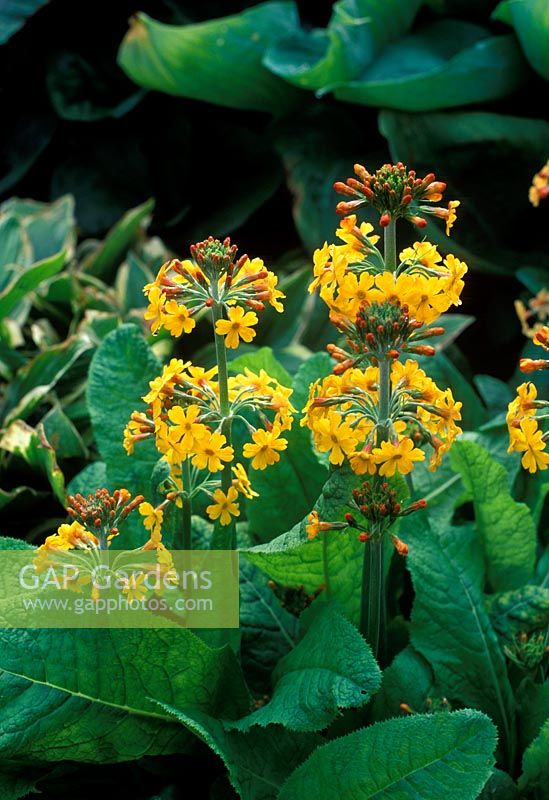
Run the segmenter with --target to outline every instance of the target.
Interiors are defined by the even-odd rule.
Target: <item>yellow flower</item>
[[[147,587],[143,585],[146,577],[146,573],[141,573],[138,575],[133,575],[124,581],[124,585],[123,592],[126,596],[127,601],[130,603],[135,600],[139,602],[146,597]]]
[[[358,237],[352,232],[357,226],[357,218],[354,214],[342,218],[340,226],[336,231],[336,235],[349,246],[353,250],[361,252],[363,247]],[[377,235],[370,235],[374,230],[373,226],[368,222],[364,222],[359,225],[359,230],[363,237],[367,238],[373,246],[378,242],[380,237]]]
[[[237,348],[239,343],[240,339],[248,343],[255,337],[256,333],[252,326],[257,324],[258,318],[255,312],[245,312],[239,305],[228,309],[228,319],[218,320],[216,323],[215,330],[217,334],[225,336],[225,346],[230,349]]]
[[[331,409],[326,417],[314,422],[314,426],[315,442],[318,449],[322,452],[330,451],[329,461],[333,464],[338,465],[342,464],[345,456],[354,451],[358,443],[356,435],[349,423],[343,422],[339,413]]]
[[[380,447],[374,449],[373,452],[375,463],[380,465],[379,470],[379,475],[390,477],[394,475],[397,470],[401,474],[408,474],[413,468],[413,462],[424,460],[425,456],[423,451],[414,447],[413,441],[409,437],[404,437],[396,442],[383,441]]]
[[[545,452],[546,444],[543,440],[543,433],[538,427],[537,420],[530,418],[521,420],[520,427],[522,438],[516,443],[515,450],[524,451],[521,461],[523,467],[533,474],[538,470],[546,470],[549,464],[549,454]]]
[[[165,296],[159,287],[153,285],[148,294],[149,304],[144,314],[144,318],[151,321],[151,331],[154,335],[162,325],[164,317],[164,312]]]
[[[394,386],[400,385],[400,387],[410,389],[421,389],[424,383],[426,376],[425,372],[420,368],[418,363],[411,359],[407,359],[405,363],[398,361],[394,361],[391,368],[391,381]]]
[[[274,425],[271,431],[265,430],[261,428],[255,431],[252,435],[253,443],[245,443],[243,449],[243,455],[247,458],[252,458],[251,465],[253,469],[262,470],[280,460],[279,452],[285,450],[288,443],[285,438],[280,438],[280,428]]]
[[[451,254],[444,259],[444,264],[448,270],[449,276],[444,284],[444,292],[455,306],[461,304],[460,296],[464,286],[463,276],[467,273],[468,269],[467,264],[461,261]]]
[[[405,248],[399,255],[401,262],[407,261],[411,264],[415,264],[419,263],[429,269],[436,269],[442,257],[438,252],[437,246],[427,241],[415,242],[412,247]]]
[[[370,450],[362,449],[352,454],[349,460],[351,468],[355,474],[360,475],[367,473],[371,475],[376,474],[376,463],[373,454]]]
[[[235,488],[230,486],[226,495],[221,489],[214,490],[213,497],[214,503],[205,508],[210,519],[215,520],[219,519],[222,526],[230,525],[232,517],[237,517],[240,515],[239,504],[237,501],[238,493]]]
[[[238,463],[231,468],[235,476],[232,481],[232,485],[239,493],[244,495],[248,499],[252,499],[260,495],[252,489],[251,481],[250,480],[243,465]]]
[[[195,441],[203,438],[207,435],[208,431],[205,425],[197,421],[201,412],[200,406],[192,405],[184,409],[180,406],[176,406],[168,410],[168,416],[170,420],[175,425],[170,429],[169,438],[171,444],[177,443],[188,453],[192,451]]]
[[[307,537],[310,541],[316,538],[321,529],[321,524],[318,513],[317,511],[313,510],[308,517],[308,521],[306,525],[306,529]]]
[[[549,194],[549,159],[543,168],[539,172],[535,174],[529,192],[529,200],[534,207],[538,207],[541,200],[545,199]]]
[[[208,436],[207,435],[195,441],[195,454],[192,460],[192,464],[199,469],[203,469],[207,468],[210,472],[215,472],[220,471],[223,467],[223,462],[230,462],[234,456],[234,451],[232,447],[226,445],[227,441],[225,436],[217,431]]]
[[[160,507],[155,508],[148,502],[142,502],[139,506],[139,513],[144,517],[143,522],[145,528],[150,531],[151,531],[151,535],[159,536],[161,530],[161,526],[163,522],[163,509]]]
[[[443,292],[444,282],[442,279],[434,277],[428,278],[422,277],[418,279],[417,289],[418,295],[415,303],[410,304],[410,312],[415,319],[425,324],[432,322],[442,313],[447,310],[451,303],[450,297]]]
[[[448,214],[446,220],[446,235],[449,236],[452,227],[457,218],[457,213],[456,215],[455,209],[460,206],[460,201],[448,201]]]
[[[184,331],[187,335],[195,328],[196,324],[185,305],[177,303],[176,299],[171,299],[165,304],[164,311],[163,324],[167,331],[174,337],[180,337]]]
[[[376,276],[375,281],[375,288],[370,291],[369,296],[370,302],[394,302],[398,301],[403,304],[413,307],[418,294],[417,284],[418,276],[403,273],[396,278],[393,272],[385,271]]]
[[[374,284],[374,278],[369,272],[363,272],[357,276],[355,273],[350,273],[345,276],[339,285],[336,309],[350,318],[354,319],[360,307],[361,303],[369,299],[368,293]],[[323,294],[320,295],[324,298]]]

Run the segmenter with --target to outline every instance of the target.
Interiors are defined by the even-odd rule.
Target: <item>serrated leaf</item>
[[[185,746],[185,736],[181,736],[170,715],[160,709],[155,700],[170,702],[232,717],[247,709],[248,697],[234,654],[229,649],[215,650],[206,646],[191,631],[178,629],[167,631],[115,629],[107,630],[1,630],[0,635],[0,690],[3,700],[0,710],[0,722],[4,732],[0,746],[1,758],[25,761],[54,761],[67,759],[96,762],[117,762],[155,754],[176,752]]]
[[[234,108],[268,111],[279,115],[294,99],[294,90],[262,66],[262,57],[268,45],[296,29],[298,22],[295,4],[291,2],[268,2],[245,10],[236,15],[191,25],[173,26],[162,24],[142,13],[133,18],[130,29],[120,47],[118,63],[132,80],[144,87]]]
[[[148,382],[161,373],[160,364],[135,325],[123,325],[106,337],[94,355],[90,366],[87,390],[87,400],[96,443],[100,454],[107,467],[107,486],[112,489],[125,487],[133,494],[150,495],[152,471],[159,457],[153,441],[140,442],[133,455],[129,457],[123,447],[123,431],[133,411],[144,406],[141,397],[148,392]],[[127,522],[132,536],[141,537],[137,542],[141,544],[144,533],[140,520],[130,517]]]
[[[227,769],[231,783],[241,800],[275,800],[279,789],[292,770],[305,760],[322,740],[317,734],[289,732],[280,726],[270,726],[264,729],[256,728],[253,732],[247,733],[226,730],[221,722],[205,714],[194,711],[182,710],[169,705],[163,707],[206,743],[223,761]]]
[[[494,18],[513,26],[522,48],[532,67],[546,79],[549,79],[549,55],[547,47],[547,42],[549,34],[549,7],[544,0],[505,0],[498,5],[493,13]]]
[[[493,753],[496,742],[496,732],[490,720],[482,714],[467,709],[450,714],[418,715],[407,718],[387,720],[335,740],[317,749],[307,761],[292,774],[281,790],[278,800],[300,800],[304,797],[314,797],[318,800],[327,800],[335,797],[378,798],[400,800],[415,797],[425,800],[440,800],[442,791],[445,800],[475,800],[490,774],[494,760]]]
[[[431,665],[439,691],[450,700],[480,709],[491,716],[498,726],[502,740],[509,754],[513,750],[515,734],[515,703],[508,677],[504,657],[484,604],[482,591],[484,581],[482,553],[475,533],[469,526],[453,527],[443,524],[434,528],[425,520],[414,514],[407,525],[409,548],[408,562],[416,595],[412,613],[411,642]]]
[[[328,605],[319,609],[305,635],[295,648],[279,662],[273,674],[274,691],[269,702],[248,716],[227,726],[244,732],[255,726],[265,727],[272,724],[280,724],[292,731],[311,731],[323,729],[334,719],[340,709],[359,708],[366,704],[381,684],[381,674],[370,648],[354,626],[334,608]]]
[[[532,516],[526,505],[516,502],[505,488],[506,480],[505,470],[490,457],[489,453],[475,442],[462,441],[456,443],[451,452],[451,459],[454,469],[460,473],[465,487],[471,495],[474,504],[476,525],[484,547],[488,579],[494,592],[517,588],[532,579],[535,565],[536,541],[536,530]]]

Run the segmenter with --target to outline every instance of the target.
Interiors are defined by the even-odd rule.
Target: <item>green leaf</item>
[[[509,403],[513,398],[513,394],[506,383],[490,375],[479,374],[474,377],[474,384],[487,408],[490,413],[495,414],[506,412]]]
[[[526,791],[539,790],[539,797],[541,798],[546,789],[549,779],[549,718],[545,723],[540,733],[524,753],[522,766],[523,770],[522,774],[519,779],[519,790],[522,792]]]
[[[515,703],[507,674],[504,658],[483,601],[483,566],[480,546],[473,531],[467,526],[451,527],[443,523],[435,529],[418,514],[409,518],[407,529],[410,550],[408,562],[416,595],[412,614],[411,641],[414,647],[431,665],[439,691],[451,701],[478,708],[491,716],[497,725],[508,752],[514,748],[514,729]]]
[[[393,660],[389,667],[384,670],[381,688],[374,698],[372,706],[372,720],[377,721],[401,715],[402,711],[400,707],[402,703],[406,703],[413,710],[420,713],[427,710],[426,700],[434,695],[434,677],[428,662],[409,644]]]
[[[30,426],[22,420],[16,420],[5,430],[0,439],[0,448],[21,457],[32,467],[44,475],[49,482],[56,497],[63,506],[65,501],[65,489],[64,476],[57,464],[55,451],[45,436],[43,425],[41,424],[35,429]]]
[[[519,710],[519,719],[520,743],[524,750],[536,738],[545,722],[549,717],[549,679],[542,684],[536,683],[530,678],[525,678],[517,690],[517,699]]]
[[[152,440],[141,441],[132,456],[128,456],[123,447],[123,431],[133,411],[144,406],[141,397],[148,392],[148,382],[161,373],[160,364],[135,325],[123,325],[106,337],[94,355],[90,367],[87,391],[87,401],[97,446],[102,459],[107,467],[107,484],[110,489],[125,487],[134,495],[141,494],[148,496],[150,492],[152,471],[159,457]],[[139,519],[129,517],[128,522],[131,532],[142,537],[144,532]]]
[[[264,65],[277,75],[301,88],[316,90],[322,90],[334,83],[357,77],[386,43],[399,37],[408,30],[423,0],[414,0],[403,5],[399,0],[389,0],[381,4],[375,0],[344,0],[334,4],[331,19],[326,29],[300,30],[270,46],[263,60]]]
[[[515,634],[521,631],[527,632],[544,629],[549,626],[549,587],[527,585],[516,590],[500,593],[489,598],[488,603],[488,608],[493,625],[496,631],[507,638],[514,638]]]
[[[59,459],[68,458],[85,458],[87,455],[87,450],[81,437],[77,429],[61,408],[61,406],[57,405],[51,409],[48,413],[42,420],[46,437],[56,453]]]
[[[101,461],[97,461],[89,464],[76,475],[72,478],[67,487],[67,493],[72,495],[79,493],[86,495],[94,492],[100,488],[107,487],[107,472],[105,463]]]
[[[139,85],[175,95],[188,97],[228,107],[272,112],[278,115],[294,101],[294,92],[290,87],[262,66],[262,58],[266,48],[273,42],[295,30],[298,22],[296,8],[293,2],[268,2],[246,10],[236,15],[192,25],[174,26],[162,24],[141,13],[132,19],[130,29],[121,45],[118,62],[127,75]]]
[[[270,347],[263,347],[251,353],[242,355],[230,361],[228,365],[229,372],[234,375],[243,371],[247,368],[253,372],[258,373],[262,369],[284,386],[289,387],[292,383],[292,378],[276,359]]]
[[[485,421],[486,415],[478,396],[469,382],[445,352],[438,351],[434,357],[419,356],[418,360],[421,365],[440,388],[451,388],[455,399],[462,402],[462,425],[464,429],[476,429]]]
[[[45,259],[36,263],[31,267],[14,271],[9,283],[0,294],[0,318],[7,316],[20,301],[29,293],[35,290],[40,284],[59,272],[65,264],[66,255],[63,251],[56,255]]]
[[[532,67],[546,79],[549,79],[549,55],[547,44],[549,33],[549,8],[545,0],[503,0],[496,8],[492,16],[496,19],[513,26],[525,54]]]
[[[272,724],[282,724],[287,729],[297,731],[311,731],[323,729],[336,717],[340,709],[359,708],[366,704],[381,684],[381,673],[369,647],[353,625],[334,608],[321,605],[305,635],[295,648],[278,663],[273,675],[274,690],[270,701],[250,715],[230,724],[232,728],[247,732],[252,726],[265,727]]]
[[[3,699],[0,720],[4,733],[0,747],[2,758],[29,761],[75,760],[97,762],[114,762],[179,751],[185,746],[185,736],[181,736],[171,716],[161,710],[155,701],[174,702],[182,706],[231,717],[236,716],[248,707],[248,695],[235,657],[230,649],[216,650],[209,648],[189,630],[68,630],[1,630],[0,635],[0,689]]]
[[[251,689],[259,694],[270,692],[271,673],[280,659],[288,653],[296,644],[298,631],[298,619],[281,606],[274,592],[268,585],[268,580],[264,573],[246,560],[240,559],[240,627],[242,635],[241,650],[242,665]]]
[[[226,730],[221,722],[205,714],[195,711],[181,710],[170,705],[164,705],[165,710],[171,713],[184,725],[207,744],[223,761],[227,769],[231,783],[241,800],[275,800],[284,781],[296,767],[304,761],[322,740],[319,735],[289,732],[280,726],[270,726],[266,728],[256,728],[250,733]]]
[[[467,709],[450,714],[418,715],[407,718],[387,720],[335,740],[317,749],[307,761],[292,774],[280,792],[279,800],[298,800],[304,797],[314,797],[320,800],[336,797],[377,798],[400,800],[414,797],[423,800],[440,800],[442,791],[445,800],[474,800],[490,775],[496,738],[494,726],[483,714]]]
[[[477,800],[517,800],[518,796],[518,791],[516,785],[509,774],[498,769],[494,769],[491,776]]]
[[[40,769],[30,770],[27,766],[24,770],[15,766],[12,769],[7,765],[0,769],[0,795],[3,800],[19,800],[28,796],[36,787],[37,778],[41,777],[42,772]]]
[[[0,11],[0,45],[4,43],[24,25],[27,19],[43,6],[47,4],[50,0],[5,0]]]
[[[334,92],[337,99],[360,104],[411,111],[428,111],[498,99],[514,92],[521,85],[524,75],[523,60],[513,36],[490,37],[484,28],[457,20],[441,20],[428,26],[387,46],[378,58],[355,80],[338,84]]]
[[[154,200],[150,199],[143,204],[127,212],[120,221],[116,223],[99,246],[82,264],[82,269],[92,275],[104,278],[110,276],[122,260],[131,246],[142,236],[150,221],[150,216],[154,207]]]
[[[328,477],[328,469],[320,463],[313,448],[310,431],[299,424],[300,412],[306,401],[310,382],[331,372],[332,363],[327,354],[317,354],[307,361],[298,371],[292,384],[293,393],[290,399],[297,411],[292,429],[283,433],[288,442],[288,447],[281,455],[280,461],[262,472],[251,468],[249,472],[252,483],[259,496],[246,504],[251,534],[261,541],[267,541],[288,530],[308,513],[316,501]]]
[[[532,579],[535,565],[536,541],[536,531],[534,522],[527,506],[516,502],[505,488],[506,482],[505,470],[491,458],[488,452],[474,442],[456,442],[451,453],[452,466],[461,474],[464,485],[473,498],[476,525],[484,547],[488,579],[493,590],[500,591],[517,588]]]
[[[312,593],[324,586],[323,597],[336,599],[351,620],[358,621],[363,554],[363,544],[359,542],[356,534],[348,531],[330,531],[321,533],[316,539],[309,541],[305,530],[307,517],[286,533],[265,544],[241,551],[247,559],[257,566],[273,580],[283,586],[292,587],[303,587],[307,593]],[[340,521],[344,519],[352,489],[362,481],[347,468],[343,467],[335,471],[325,485],[315,507],[321,519]]]

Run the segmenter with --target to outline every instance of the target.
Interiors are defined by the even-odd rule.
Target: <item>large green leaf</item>
[[[416,595],[412,614],[411,641],[416,650],[427,659],[433,670],[437,687],[449,700],[481,709],[497,723],[501,737],[508,753],[513,752],[515,733],[515,703],[507,674],[504,658],[483,602],[483,563],[481,546],[470,526],[452,527],[443,523],[435,529],[416,514],[407,526],[410,544],[408,562]]]
[[[319,800],[331,800],[335,797],[369,798],[403,800],[418,798],[427,800],[475,800],[491,773],[496,736],[494,726],[483,714],[467,709],[450,714],[445,713],[387,720],[335,740],[317,749],[307,761],[295,771],[284,785],[279,796],[280,800],[298,800],[315,797]]]
[[[176,26],[162,24],[141,13],[132,19],[131,27],[122,44],[119,53],[119,64],[133,81],[144,87],[229,107],[281,113],[293,100],[294,92],[288,85],[264,68],[261,63],[266,47],[278,39],[293,32],[297,26],[297,14],[294,2],[267,2],[232,16],[192,25]]]
[[[523,771],[519,781],[519,788],[522,792],[527,791],[529,796],[532,791],[537,792],[532,796],[542,799],[546,791],[549,780],[549,720],[548,718],[539,734],[525,752],[523,758]]]
[[[159,362],[135,325],[123,325],[106,337],[94,355],[90,367],[87,391],[87,400],[96,443],[100,454],[107,467],[107,484],[110,489],[125,487],[133,494],[150,495],[152,471],[159,457],[152,440],[140,442],[132,456],[128,456],[123,447],[123,432],[133,410],[144,408],[142,397],[148,390],[148,382],[161,373]],[[127,519],[132,532],[143,531],[139,521],[136,517]]]
[[[514,38],[510,36],[490,37],[486,30],[475,25],[457,20],[443,20],[432,24],[386,47],[379,57],[355,80],[339,84],[335,90],[336,98],[350,102],[409,111],[429,111],[491,100],[511,94],[521,83],[524,75],[523,60]]]
[[[420,713],[427,710],[426,700],[434,695],[434,679],[432,671],[427,661],[409,644],[405,649],[400,652],[383,672],[382,687],[373,700],[372,709],[372,717],[375,721],[401,715],[401,704],[405,703],[414,711]]]
[[[549,587],[530,585],[526,585],[517,590],[500,593],[489,598],[488,608],[494,629],[502,636],[511,639],[521,631],[530,632],[534,630],[543,630],[549,626]]]
[[[323,740],[317,734],[289,732],[277,724],[266,728],[255,728],[252,732],[244,733],[234,730],[226,730],[221,722],[206,714],[186,709],[182,710],[170,705],[164,705],[164,709],[174,715],[178,720],[207,744],[224,761],[232,785],[242,800],[275,800],[283,783],[295,768],[301,764]]]
[[[246,731],[257,725],[265,727],[271,724],[280,724],[289,730],[302,731],[322,730],[335,718],[340,709],[362,707],[380,687],[381,673],[369,647],[353,625],[332,607],[321,605],[305,635],[295,648],[279,662],[273,674],[274,691],[269,702],[248,716],[231,724],[235,729]]]
[[[305,529],[307,518],[286,533],[267,543],[242,551],[246,558],[256,565],[272,579],[283,586],[300,587],[311,594],[324,585],[323,595],[328,599],[333,598],[339,602],[351,620],[358,620],[360,600],[360,590],[364,545],[359,542],[355,533],[336,531],[323,532],[315,539],[309,542]],[[321,519],[332,521],[343,520],[353,488],[361,482],[348,468],[341,468],[334,472],[324,487],[315,507]]]
[[[24,25],[27,19],[35,13],[38,9],[47,4],[50,0],[5,0],[2,4],[0,11],[0,44],[3,44]]]
[[[288,530],[308,513],[316,501],[328,477],[328,469],[319,462],[312,445],[310,430],[299,425],[300,412],[306,402],[309,385],[312,381],[329,373],[333,364],[326,354],[317,354],[307,361],[298,371],[292,384],[293,393],[290,399],[298,411],[291,430],[283,433],[289,444],[278,463],[263,471],[250,469],[250,476],[254,487],[260,495],[246,505],[251,534],[261,541],[268,541]]]
[[[94,252],[85,259],[82,266],[83,270],[95,276],[103,277],[110,276],[126,254],[130,247],[142,236],[150,220],[150,216],[154,207],[154,200],[150,199],[142,205],[127,212],[121,220],[117,222]]]
[[[461,475],[464,485],[471,495],[474,505],[476,525],[482,541],[486,557],[487,576],[493,591],[503,591],[517,588],[532,579],[535,565],[536,545],[536,529],[531,513],[526,505],[515,501],[506,489],[506,474],[504,468],[495,462],[487,451],[475,442],[464,441],[455,443],[451,456],[453,466]]]
[[[99,762],[114,762],[180,750],[186,743],[170,716],[153,701],[174,702],[182,706],[231,717],[237,716],[248,708],[248,695],[235,657],[230,649],[217,650],[209,648],[189,630],[4,630],[0,632],[0,691],[1,695],[0,720],[4,734],[0,746],[2,758],[29,761],[77,760]]]
[[[549,6],[545,0],[505,0],[498,5],[493,14],[494,18],[507,23],[513,26],[524,52],[532,67],[540,73],[544,78],[549,79],[549,53],[547,45],[549,34]]]
[[[332,16],[326,29],[315,29],[311,31],[299,30],[269,47],[263,62],[271,71],[301,88],[322,90],[334,83],[357,77],[386,43],[399,37],[408,30],[423,0],[412,0],[404,4],[397,0],[391,0],[381,3],[376,0],[343,0],[334,4]]]

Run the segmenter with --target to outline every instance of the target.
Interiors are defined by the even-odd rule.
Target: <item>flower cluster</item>
[[[459,205],[459,201],[449,201],[447,208],[431,205],[440,201],[446,188],[446,184],[436,180],[435,174],[430,173],[423,178],[417,178],[415,171],[408,169],[399,161],[396,165],[385,164],[373,174],[369,173],[362,164],[354,164],[354,171],[358,178],[350,178],[345,182],[336,182],[334,187],[337,192],[353,199],[338,204],[336,210],[341,216],[345,216],[366,205],[372,205],[380,214],[380,225],[385,228],[392,221],[403,218],[408,220],[417,227],[422,228],[426,226],[425,214],[433,215],[446,221],[446,234],[448,234],[456,218],[455,210]]]
[[[547,442],[549,438],[549,432],[544,432],[541,426],[549,417],[547,410],[549,406],[549,401],[538,398],[536,386],[531,382],[524,382],[517,389],[517,395],[509,404],[506,418],[510,441],[508,452],[516,451],[523,454],[521,460],[522,466],[531,473],[549,468],[549,452],[547,452]],[[523,358],[520,362],[520,368],[522,372],[529,373],[539,370],[549,369],[549,359],[537,359]],[[549,327],[541,326],[536,330],[532,342],[549,352]]]
[[[534,207],[538,207],[541,200],[546,199],[549,195],[549,159],[544,166],[534,175],[529,191],[529,200]]]
[[[228,376],[226,350],[253,339],[258,318],[256,313],[264,309],[265,301],[281,312],[282,292],[276,288],[278,279],[259,259],[236,258],[237,249],[227,238],[223,242],[210,238],[191,247],[192,262],[173,260],[162,266],[154,283],[144,287],[150,303],[145,316],[152,321],[153,332],[163,326],[176,336],[193,329],[197,311],[210,309],[216,348],[217,365],[207,370],[175,357],[149,385],[149,392],[142,397],[148,408],[133,412],[124,433],[124,447],[130,456],[137,442],[150,438],[171,469],[165,485],[166,499],[189,505],[198,492],[205,492],[212,500],[205,510],[211,519],[227,527],[240,513],[239,495],[251,500],[256,496],[243,464],[238,460],[232,440],[232,425],[239,424],[247,431],[248,439],[243,445],[242,457],[249,460],[253,469],[262,470],[278,462],[288,443],[283,433],[291,428],[294,411],[290,401],[291,391],[261,369],[257,374],[246,368],[242,374]],[[163,520],[162,505],[144,510],[145,525],[155,531],[160,530]]]
[[[144,318],[150,320],[152,333],[157,333],[163,326],[174,338],[194,330],[196,323],[195,317],[199,311],[220,305],[226,309],[227,319],[216,319],[216,333],[224,336],[226,348],[236,348],[241,340],[250,343],[256,334],[254,327],[258,322],[257,312],[263,311],[266,302],[279,312],[283,311],[281,300],[285,297],[277,287],[278,277],[266,268],[261,258],[250,259],[246,254],[236,259],[237,247],[227,238],[222,242],[210,237],[204,241],[191,246],[191,259],[183,260],[173,259],[162,265],[154,281],[143,288],[149,302]]]

